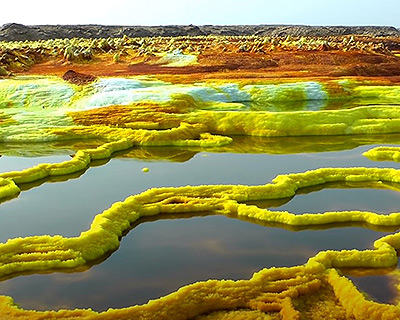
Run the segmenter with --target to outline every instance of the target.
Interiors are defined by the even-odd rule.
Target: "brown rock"
[[[78,85],[85,85],[90,83],[96,80],[96,77],[94,76],[76,72],[72,70],[69,70],[62,76],[63,80],[64,80],[73,84]]]

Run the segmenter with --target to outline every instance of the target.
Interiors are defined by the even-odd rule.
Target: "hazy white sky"
[[[182,25],[193,24],[197,25],[214,24],[282,24],[335,25],[384,25],[400,27],[400,0],[194,0],[97,0],[69,0],[65,1],[49,0],[15,0],[13,1],[3,1],[0,8],[0,25],[13,22],[30,25],[39,24],[95,24],[118,25],[158,25],[177,24]]]

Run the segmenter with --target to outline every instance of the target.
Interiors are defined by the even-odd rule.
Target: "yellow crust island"
[[[400,110],[397,104],[400,98],[400,57],[375,40],[350,37],[327,39],[293,38],[279,39],[256,37],[221,37],[132,39],[125,37],[120,39],[70,40],[0,43],[0,50],[5,51],[0,82],[0,143],[60,143],[71,146],[75,153],[70,160],[59,163],[43,163],[21,171],[0,173],[0,201],[18,197],[25,183],[68,177],[86,170],[98,160],[111,158],[115,152],[134,149],[140,146],[176,146],[196,149],[213,148],[222,152],[239,148],[232,143],[238,136],[263,137],[301,137],[304,141],[303,148],[279,150],[272,144],[262,146],[259,150],[274,153],[301,152],[325,146],[312,146],[307,141],[333,136],[352,137],[349,146],[386,141],[397,145],[400,131]],[[185,286],[173,293],[143,305],[97,312],[90,309],[47,311],[24,310],[9,297],[0,295],[0,319],[132,319],[153,320],[304,319],[400,319],[400,305],[377,303],[367,298],[343,273],[346,268],[368,273],[390,272],[392,277],[400,278],[396,269],[400,247],[400,233],[396,232],[371,242],[372,249],[364,250],[323,251],[309,258],[304,265],[260,270],[247,280],[210,280]],[[24,274],[54,272],[82,272],[94,262],[118,249],[121,238],[139,218],[167,214],[204,213],[251,219],[287,227],[303,227],[354,222],[372,226],[400,226],[400,212],[385,214],[361,211],[339,211],[297,214],[259,208],[250,201],[293,197],[301,188],[312,187],[327,188],[331,184],[353,184],[358,187],[391,188],[398,191],[400,170],[392,168],[351,167],[347,168],[321,168],[301,173],[279,175],[270,183],[263,185],[211,185],[153,188],[115,203],[108,209],[96,215],[89,229],[72,238],[43,235],[12,239],[0,244],[0,276],[3,280]],[[400,161],[400,150],[396,147],[377,147],[363,154],[371,160]],[[333,143],[329,148],[341,148]]]

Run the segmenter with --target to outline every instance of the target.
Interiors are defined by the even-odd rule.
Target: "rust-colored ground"
[[[400,81],[400,37],[389,37],[347,36],[319,38],[315,37],[277,38],[249,36],[251,37],[175,37],[96,39],[58,40],[50,44],[46,42],[5,46],[0,48],[0,65],[4,72],[14,73],[63,76],[69,70],[92,76],[122,76],[153,75],[162,80],[181,83],[190,83],[198,81],[235,79],[235,82],[242,80],[249,82],[263,80],[320,78],[355,77],[380,79],[396,83]],[[196,55],[198,63],[181,67],[172,67],[161,64],[160,59],[163,53],[174,53]],[[83,82],[93,80],[80,76]]]
[[[61,60],[56,58],[48,59],[44,62],[36,64],[22,73],[24,74],[53,75],[61,76],[67,71],[72,69],[78,72],[95,76],[120,76],[153,75],[162,80],[183,83],[188,83],[218,79],[219,80],[227,80],[231,79],[253,81],[295,78],[335,78],[343,76],[348,77],[372,77],[376,80],[381,79],[386,82],[400,82],[400,56],[361,52],[323,51],[281,51],[265,53],[223,53],[210,50],[198,56],[198,64],[184,67],[169,67],[153,63],[159,58],[155,57],[148,57],[140,59],[127,57],[116,63],[109,55],[101,55],[89,62],[80,63]]]

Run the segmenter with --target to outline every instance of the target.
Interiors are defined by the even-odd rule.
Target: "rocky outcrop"
[[[175,36],[234,35],[243,36],[248,35],[271,36],[314,36],[318,37],[348,35],[389,36],[393,36],[400,37],[400,31],[394,27],[386,26],[315,26],[293,25],[245,25],[223,26],[206,25],[202,26],[189,25],[147,26],[117,26],[95,25],[36,25],[28,26],[20,24],[13,23],[0,26],[0,41],[43,40],[61,38],[96,38],[121,37],[124,35],[131,37]]]
[[[62,77],[63,79],[64,80],[73,84],[78,85],[85,85],[90,83],[96,80],[96,77],[91,75],[76,72],[73,70],[68,70],[67,73],[66,71]]]

